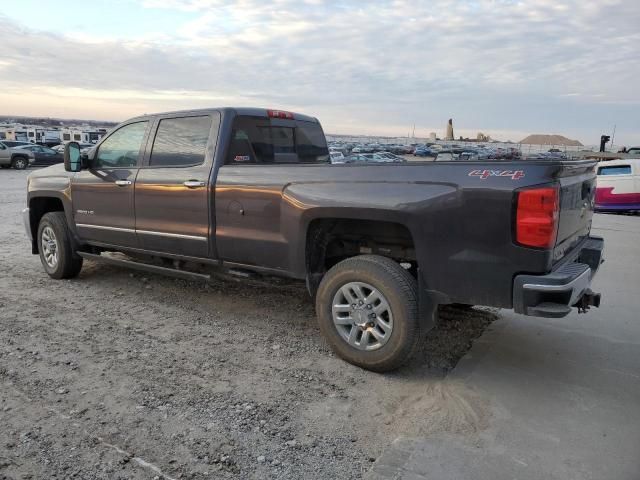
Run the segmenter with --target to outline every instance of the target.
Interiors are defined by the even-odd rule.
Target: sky
[[[217,106],[254,106],[295,111],[318,117],[327,133],[363,135],[407,135],[426,136],[432,131],[443,137],[448,118],[453,118],[455,134],[475,137],[479,131],[501,140],[517,141],[530,134],[561,134],[589,145],[598,144],[600,135],[615,132],[615,145],[640,145],[640,0],[531,0],[333,1],[311,0],[65,0],[3,0],[0,9],[0,115],[28,115],[120,121],[143,113]]]

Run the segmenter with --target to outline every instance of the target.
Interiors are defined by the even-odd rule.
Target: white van
[[[631,211],[640,210],[640,159],[628,159],[626,160],[616,160],[600,162],[597,167],[597,175],[596,202],[595,209],[599,211]]]

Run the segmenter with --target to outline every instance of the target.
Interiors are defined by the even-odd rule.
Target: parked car
[[[332,164],[336,164],[345,163],[345,156],[342,152],[334,151],[330,151],[330,156],[331,162]]]
[[[51,148],[33,144],[31,145],[23,145],[14,148],[18,149],[31,151],[34,155],[35,158],[32,164],[34,166],[48,166],[63,162],[63,154]]]
[[[629,157],[640,157],[640,147],[629,147],[626,152]]]
[[[364,368],[384,372],[401,366],[423,343],[424,334],[434,325],[438,304],[457,303],[508,308],[530,316],[563,317],[575,307],[582,311],[599,304],[600,297],[588,287],[601,263],[604,240],[590,235],[596,174],[594,161],[499,162],[403,164],[361,162],[331,166],[326,141],[317,118],[288,112],[249,108],[223,108],[147,115],[128,120],[112,130],[83,158],[77,143],[66,145],[64,164],[38,170],[29,175],[24,220],[33,253],[39,255],[46,274],[55,279],[76,277],[86,259],[190,279],[209,280],[212,272],[277,275],[301,281],[315,300],[319,330],[340,357]],[[134,253],[128,260],[110,252]]]
[[[35,159],[33,152],[15,147],[9,147],[4,141],[0,141],[0,167],[4,169],[13,168],[20,170],[26,169],[29,165],[33,163]]]
[[[416,147],[413,153],[414,156],[422,157],[435,156],[437,152],[435,152],[428,147],[424,146],[420,147]]]
[[[640,211],[640,159],[628,159],[624,160],[613,160],[599,163],[597,169],[597,184],[595,200],[595,209],[599,211]]]
[[[403,157],[394,154],[386,151],[380,151],[373,155],[383,159],[387,159],[393,162],[406,162],[407,160]]]
[[[51,147],[52,149],[53,150],[61,154],[63,153],[65,148],[65,144],[61,144]]]
[[[388,155],[377,153],[364,153],[362,154],[353,154],[347,157],[345,163],[394,163],[405,162],[406,160],[400,157],[395,156],[391,157],[389,153]]]
[[[453,161],[458,160],[458,154],[457,154],[452,150],[442,150],[438,152],[437,153],[435,159],[436,162],[445,161]]]
[[[88,151],[95,147],[97,145],[90,143],[80,143],[78,144],[81,150],[81,153],[85,154],[89,152]]]

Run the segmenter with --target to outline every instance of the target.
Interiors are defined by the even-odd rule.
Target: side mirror
[[[64,152],[64,162],[65,170],[71,172],[76,172],[80,171],[82,166],[80,150],[79,144],[76,142],[70,142],[65,145]]]

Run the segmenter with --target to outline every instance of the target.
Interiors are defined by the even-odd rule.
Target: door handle
[[[117,180],[116,179],[115,184],[122,187],[123,186],[128,186],[132,184],[133,183],[129,180]]]
[[[189,188],[195,188],[204,187],[206,184],[206,182],[202,181],[193,180],[190,180],[183,182],[183,185]]]

